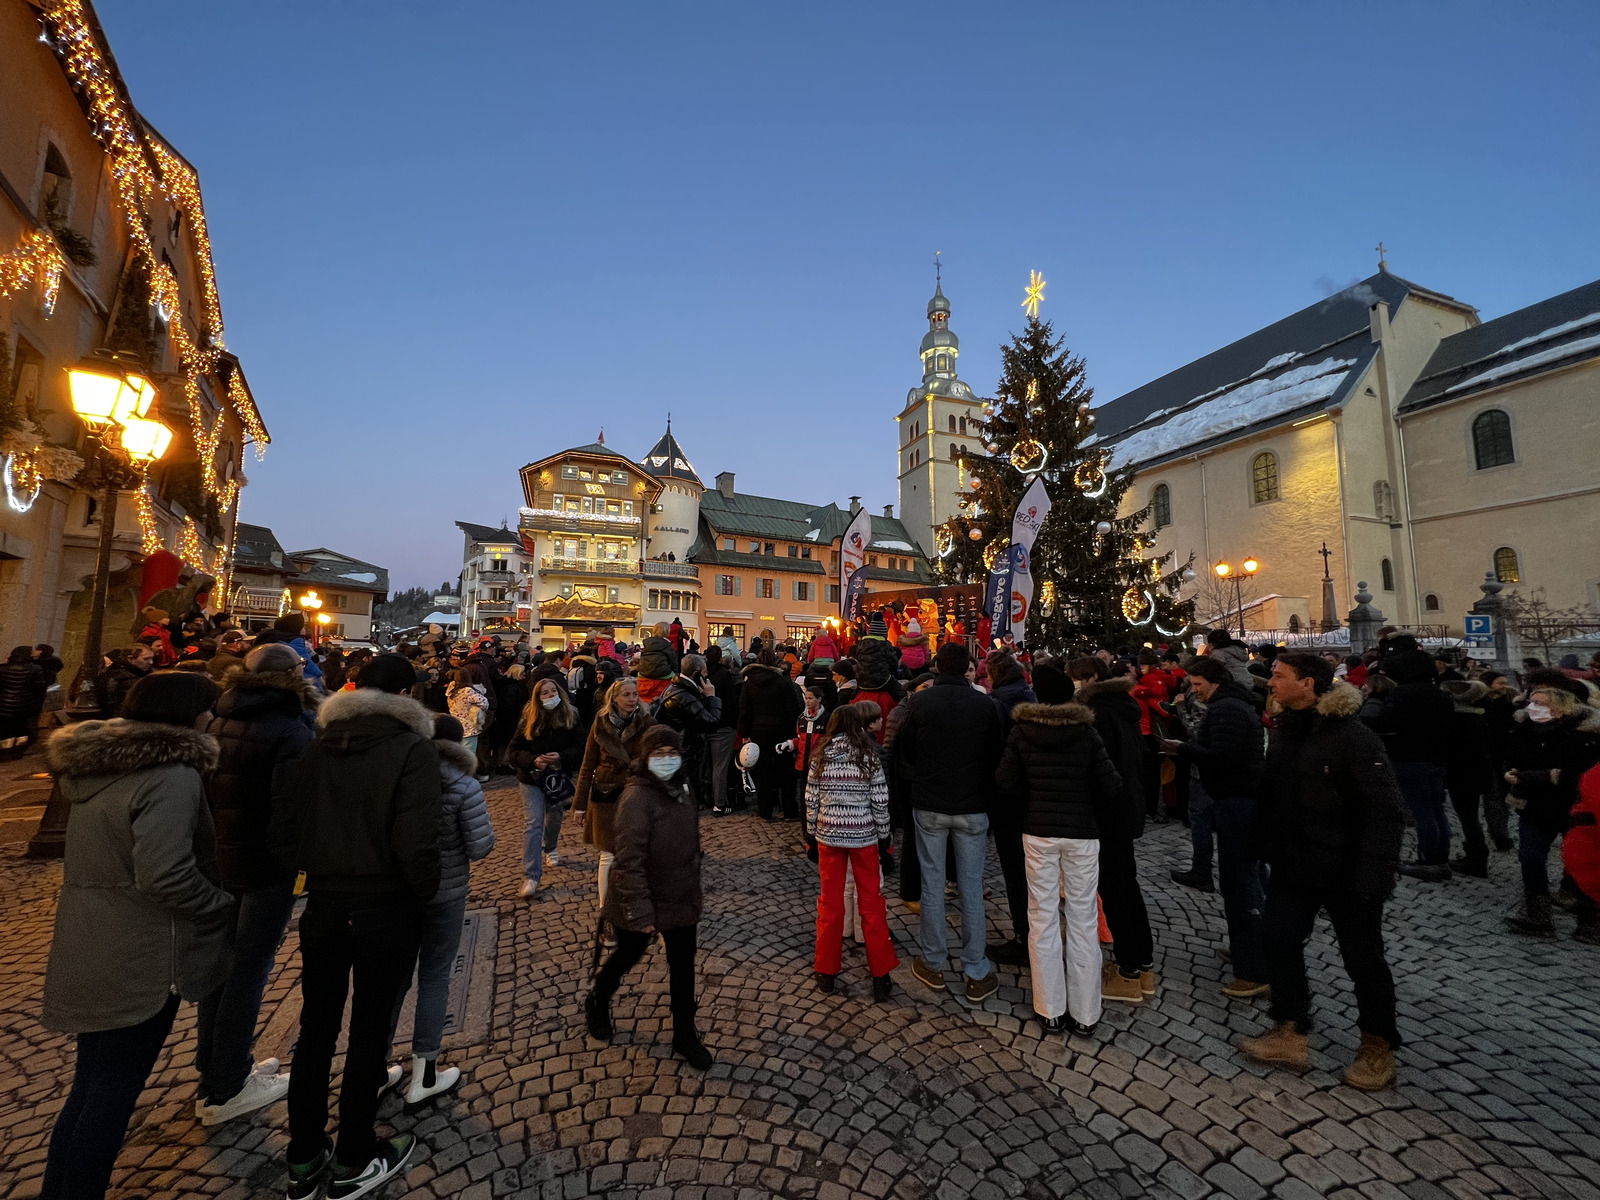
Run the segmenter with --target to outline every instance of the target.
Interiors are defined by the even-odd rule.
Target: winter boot
[[[1011,966],[1027,966],[1029,961],[1027,945],[1015,937],[1003,942],[990,944],[986,948],[987,957],[994,963]]]
[[[1453,872],[1477,878],[1486,878],[1488,874],[1487,857],[1487,850],[1480,856],[1464,855],[1451,860],[1450,867]]]
[[[1556,935],[1552,917],[1552,900],[1548,894],[1527,896],[1519,912],[1505,918],[1505,925],[1514,932],[1524,935],[1551,938]]]
[[[714,1059],[711,1053],[703,1043],[693,1023],[687,1022],[675,1027],[672,1045],[673,1052],[685,1059],[688,1064],[698,1070],[705,1071],[713,1065]]]
[[[603,1042],[611,1041],[614,1031],[609,1010],[609,1000],[600,998],[596,992],[590,992],[584,1001],[585,1022],[589,1036]]]
[[[815,972],[815,982],[818,990],[825,994],[832,994],[836,993],[837,979],[836,974],[831,974]]]
[[[1102,977],[1102,999],[1137,1005],[1144,1001],[1144,993],[1139,975],[1124,976],[1115,962],[1105,964]]]
[[[413,1055],[411,1081],[404,1100],[406,1110],[411,1111],[425,1103],[433,1097],[451,1091],[460,1080],[461,1071],[453,1066],[439,1070],[435,1060]]]
[[[1202,892],[1209,893],[1214,891],[1214,887],[1210,873],[1192,870],[1184,871],[1173,870],[1170,875],[1173,881]]]
[[[1363,1033],[1356,1057],[1344,1075],[1345,1082],[1352,1087],[1367,1091],[1377,1090],[1394,1085],[1396,1078],[1396,1069],[1392,1050],[1387,1039],[1375,1034]]]
[[[1280,1022],[1265,1034],[1258,1037],[1242,1039],[1238,1044],[1239,1049],[1248,1057],[1259,1062],[1282,1067],[1302,1073],[1310,1069],[1307,1036],[1297,1031],[1294,1022]]]
[[[893,984],[891,974],[886,974],[873,977],[873,985],[872,989],[874,1001],[880,1003],[888,1001],[891,997]]]

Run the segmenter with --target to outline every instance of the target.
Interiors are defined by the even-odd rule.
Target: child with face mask
[[[617,947],[599,971],[584,1007],[589,1036],[608,1043],[613,1034],[609,1003],[625,974],[637,964],[657,932],[661,936],[667,958],[673,1027],[672,1050],[696,1069],[707,1070],[714,1061],[695,1028],[695,961],[698,923],[702,910],[701,853],[698,829],[698,807],[683,778],[683,743],[677,731],[659,723],[643,732],[613,819],[611,842],[614,857],[604,903],[605,915],[616,931]]]
[[[552,674],[536,680],[506,753],[506,763],[515,768],[524,804],[523,880],[518,893],[523,900],[535,898],[542,883],[542,869],[559,865],[557,843],[565,812],[575,790],[574,781],[581,766],[587,733],[579,712],[559,680]]]

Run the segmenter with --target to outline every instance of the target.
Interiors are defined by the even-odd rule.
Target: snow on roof
[[[459,625],[461,620],[461,613],[447,613],[436,611],[421,619],[419,624],[423,626],[431,624],[437,624],[442,626],[451,625]]]
[[[804,540],[813,541],[818,541],[821,531],[820,529],[813,529],[804,534]]]
[[[1336,394],[1356,359],[1327,359],[1293,368],[1273,378],[1253,378],[1231,389],[1197,398],[1158,424],[1138,429],[1112,447],[1113,460],[1119,464],[1145,462],[1279,416]],[[1164,410],[1152,420],[1172,410]]]
[[[1552,327],[1532,336],[1524,338],[1501,349],[1498,353],[1510,353],[1600,322],[1600,311]]]
[[[1446,390],[1446,395],[1474,387],[1600,348],[1600,333],[1518,358],[1491,368],[1456,384]],[[1517,346],[1531,345],[1555,335],[1553,330],[1513,344]],[[1568,327],[1574,328],[1600,319],[1600,313],[1577,322],[1569,322]]]
[[[876,540],[870,544],[869,549],[884,549],[905,551],[909,552],[914,550],[913,546],[906,542],[898,540]]]
[[[370,572],[353,572],[349,573],[341,573],[338,578],[349,579],[357,582],[366,583],[374,583],[378,580],[376,573]]]

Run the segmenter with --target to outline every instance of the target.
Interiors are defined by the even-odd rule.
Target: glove
[[[775,745],[775,750],[779,752],[791,752],[795,749],[795,744],[793,740],[786,740]]]
[[[885,874],[893,873],[897,867],[893,853],[893,844],[891,838],[879,839],[878,846],[881,872]]]

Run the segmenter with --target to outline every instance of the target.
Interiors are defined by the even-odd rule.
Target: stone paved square
[[[1141,876],[1157,937],[1159,994],[1133,1010],[1110,1004],[1093,1040],[1040,1040],[1025,973],[1002,967],[1002,988],[980,1007],[920,987],[902,964],[891,1004],[872,1005],[862,950],[846,945],[846,997],[818,995],[809,980],[816,882],[793,825],[765,825],[750,814],[705,821],[707,914],[701,928],[701,1027],[718,1063],[703,1078],[669,1055],[665,963],[654,951],[617,996],[615,1043],[603,1048],[585,1038],[580,1011],[594,932],[594,857],[570,822],[547,891],[532,905],[516,901],[521,801],[503,781],[488,794],[500,845],[475,871],[470,907],[494,912],[498,926],[492,978],[482,978],[487,1033],[445,1057],[467,1069],[459,1092],[412,1116],[387,1099],[380,1121],[421,1139],[408,1174],[386,1194],[422,1197],[681,1197],[692,1200],[1057,1196],[1436,1198],[1600,1196],[1600,951],[1571,942],[1518,940],[1499,925],[1516,887],[1512,856],[1496,854],[1491,878],[1429,887],[1402,878],[1386,926],[1405,1039],[1398,1088],[1372,1095],[1345,1088],[1339,1074],[1355,1045],[1353,997],[1324,922],[1308,947],[1320,1025],[1311,1042],[1316,1069],[1302,1078],[1245,1064],[1230,1043],[1265,1023],[1265,1005],[1224,1001],[1221,900],[1170,883],[1168,867],[1187,864],[1187,831],[1174,823],[1153,827],[1140,843]],[[27,861],[14,843],[0,848],[0,1196],[36,1197],[50,1128],[71,1080],[70,1040],[40,1028],[36,1013],[61,866]],[[286,1120],[283,1104],[207,1131],[193,1117],[193,1007],[186,1005],[142,1099],[112,1185],[120,1197],[280,1197]],[[298,983],[293,924],[262,1010],[265,1028]],[[891,899],[890,923],[905,964],[914,952],[914,915]],[[1004,934],[1003,885],[991,854],[991,938]]]

